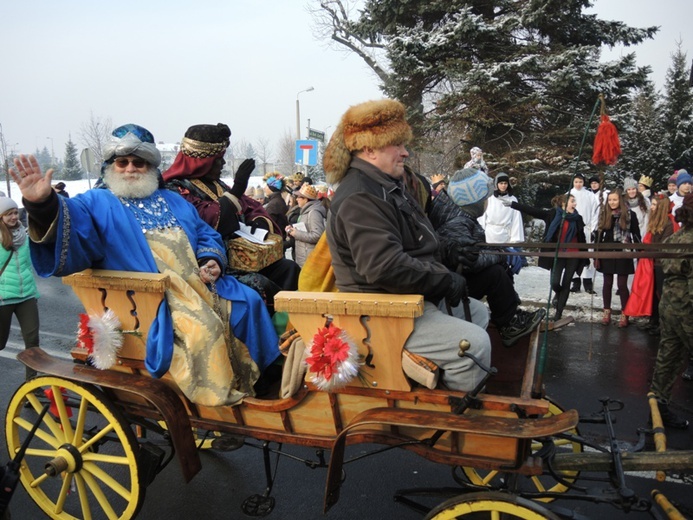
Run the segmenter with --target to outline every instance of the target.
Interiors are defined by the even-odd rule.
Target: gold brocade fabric
[[[313,251],[308,256],[299,276],[298,285],[298,291],[321,292],[336,292],[337,290],[333,267],[332,266],[332,259],[325,232],[323,232]]]
[[[174,324],[174,340],[173,357],[169,372],[186,396],[194,403],[205,406],[238,405],[245,395],[254,395],[253,386],[261,373],[251,357],[246,346],[231,333],[229,322],[231,302],[220,298],[209,290],[199,277],[196,258],[184,231],[178,228],[147,231],[146,237],[160,273],[171,276],[171,287],[165,292]]]

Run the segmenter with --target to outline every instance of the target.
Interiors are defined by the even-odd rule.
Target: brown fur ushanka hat
[[[373,100],[350,107],[343,116],[325,151],[323,162],[323,166],[328,182],[333,183],[339,182],[346,172],[351,160],[351,153],[366,148],[379,149],[391,145],[407,144],[413,137],[411,128],[406,120],[405,107],[400,102],[389,99]]]

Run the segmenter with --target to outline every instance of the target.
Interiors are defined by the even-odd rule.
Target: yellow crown
[[[653,178],[650,177],[645,175],[642,175],[637,183],[645,185],[646,187],[651,188],[653,183]]]

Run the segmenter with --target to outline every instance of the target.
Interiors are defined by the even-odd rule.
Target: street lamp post
[[[297,140],[301,140],[300,123],[300,114],[299,95],[304,92],[309,92],[314,90],[314,87],[311,86],[304,90],[298,92],[296,96],[296,122]]]

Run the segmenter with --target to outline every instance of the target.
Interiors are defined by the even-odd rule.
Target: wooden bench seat
[[[328,292],[298,292],[282,291],[275,296],[275,310],[289,312],[290,321],[308,345],[316,332],[325,325],[327,316],[354,341],[362,358],[369,363],[361,368],[362,377],[354,379],[349,385],[403,391],[411,391],[411,385],[402,368],[402,353],[404,345],[414,327],[414,318],[423,315],[424,302],[422,295],[404,295]]]

